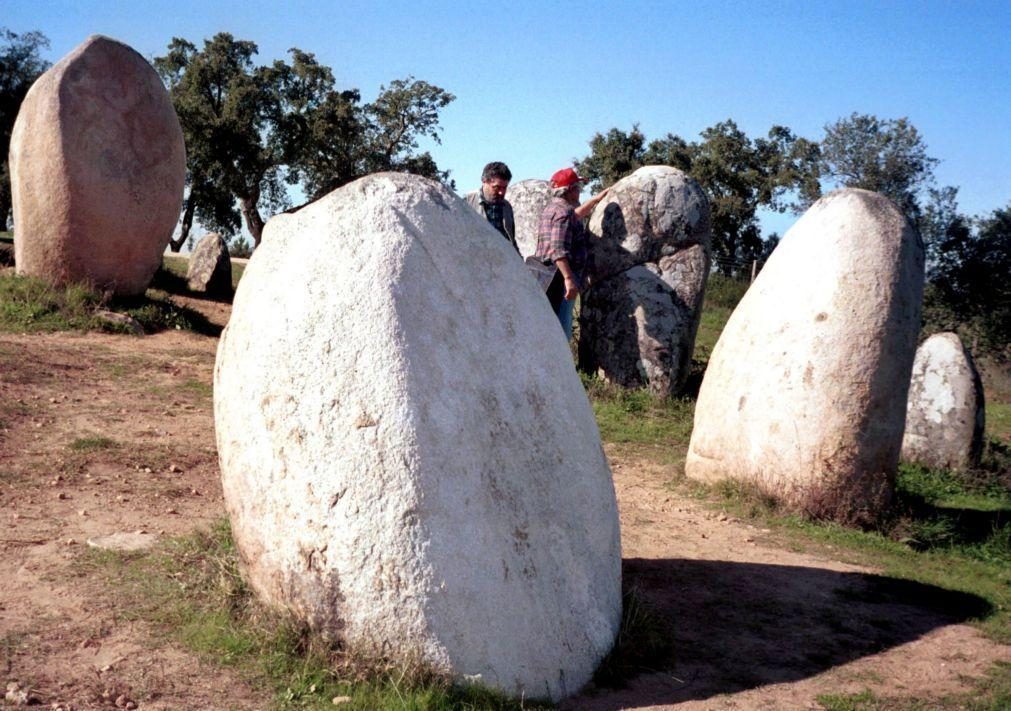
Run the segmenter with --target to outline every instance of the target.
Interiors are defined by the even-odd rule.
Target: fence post
[[[753,282],[755,281],[757,270],[757,260],[753,260],[752,264],[751,273],[751,277],[750,281]]]

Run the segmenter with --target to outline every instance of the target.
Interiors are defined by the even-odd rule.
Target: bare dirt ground
[[[124,707],[151,709],[256,709],[270,706],[270,694],[180,648],[136,618],[82,560],[90,539],[118,532],[141,532],[152,537],[176,536],[206,525],[224,515],[214,442],[211,384],[216,339],[184,332],[170,332],[142,338],[96,334],[0,335],[0,667],[3,683],[17,682],[42,703],[82,709]],[[996,659],[1011,659],[1009,648],[986,640],[961,620],[972,614],[974,599],[888,578],[821,553],[795,552],[768,532],[706,509],[664,486],[671,472],[635,458],[610,452],[622,522],[625,578],[660,615],[674,642],[676,661],[671,671],[642,673],[622,689],[590,689],[562,706],[567,709],[675,708],[680,709],[818,709],[817,694],[871,691],[891,695],[929,696],[964,690]],[[188,301],[221,325],[229,314],[227,304]]]

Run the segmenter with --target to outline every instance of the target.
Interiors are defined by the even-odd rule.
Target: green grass
[[[988,671],[985,677],[973,681],[973,690],[968,692],[928,698],[903,698],[877,694],[868,689],[856,694],[826,694],[818,696],[816,700],[827,711],[940,711],[946,709],[965,711],[1006,711],[1011,708],[1011,663],[997,662]]]
[[[237,288],[238,284],[242,277],[245,269],[247,265],[245,264],[232,262],[232,283],[233,289]]]
[[[162,268],[171,274],[182,279],[187,279],[188,265],[189,261],[187,257],[181,255],[171,254],[166,254],[163,258]]]
[[[994,402],[990,401],[985,403],[985,410],[986,430],[989,435],[1011,446],[1011,403],[1003,402]]]
[[[660,671],[672,668],[675,650],[671,633],[672,621],[662,618],[644,599],[638,587],[623,589],[622,618],[614,646],[595,671],[593,679],[598,686],[622,686],[628,679],[647,671]]]
[[[707,280],[704,305],[706,309],[717,308],[733,310],[743,297],[750,285],[750,281],[728,277],[718,272],[712,272]]]
[[[700,323],[695,342],[695,357],[706,362],[716,343],[732,312],[731,308],[713,307],[704,310],[701,316]],[[706,356],[700,359],[702,355]]]
[[[0,275],[0,331],[15,332],[48,332],[70,330],[84,331],[89,330],[101,330],[104,326],[93,314],[100,304],[100,297],[85,286],[73,285],[63,289],[51,287],[40,279],[12,274]]]
[[[182,382],[179,387],[184,391],[198,397],[208,399],[213,397],[213,388],[211,384],[191,378]]]
[[[643,389],[627,390],[607,383],[595,377],[583,374],[583,378],[603,441],[614,445],[624,454],[633,455],[659,463],[680,465],[686,452],[693,421],[694,401],[687,398],[660,398]]]
[[[71,451],[78,452],[91,452],[112,449],[118,447],[118,443],[106,436],[91,436],[78,438],[72,441],[68,446]]]
[[[219,334],[221,329],[208,322],[200,313],[173,304],[170,293],[150,288],[142,297],[115,298],[107,303],[103,303],[103,297],[85,285],[72,285],[65,287],[53,287],[40,279],[10,273],[0,275],[0,331],[24,333],[67,331],[102,331],[125,334],[129,329],[98,318],[95,313],[102,308],[126,314],[135,319],[147,333],[171,329],[188,330],[215,336]]]
[[[732,279],[714,272],[709,278],[706,288],[703,309],[696,337],[693,358],[703,370],[721,333],[734,309],[748,288],[749,282]]]
[[[740,299],[749,286],[748,282],[729,278],[717,273],[710,275],[707,283],[704,303],[694,347],[691,370],[684,394],[694,397],[698,392],[706,367],[721,333]]]
[[[599,379],[584,377],[602,438],[606,441],[617,443],[670,444],[686,447],[691,430],[694,404],[691,400],[674,398],[659,398],[644,390],[628,390],[607,384]]]
[[[972,508],[986,511],[1011,510],[1011,490],[1004,478],[1003,468],[992,471],[981,469],[960,472],[932,469],[918,465],[903,463],[899,468],[897,479],[897,489],[909,496],[916,496],[933,505],[949,508]]]
[[[172,540],[153,552],[128,554],[83,551],[79,567],[81,576],[99,570],[110,587],[110,593],[125,596],[124,613],[128,618],[150,621],[166,638],[180,642],[210,662],[234,668],[254,685],[270,688],[272,708],[333,709],[332,699],[339,696],[351,697],[344,709],[415,709],[422,711],[479,709],[500,710],[549,708],[529,701],[515,700],[481,686],[456,684],[418,664],[399,665],[379,660],[365,660],[320,637],[289,617],[264,609],[256,602],[238,572],[238,558],[227,522],[221,521],[210,529]]]
[[[158,400],[167,400],[176,397],[180,394],[188,395],[200,399],[211,399],[213,396],[213,385],[191,378],[181,382],[174,382],[168,386],[160,385],[148,385],[144,390],[154,398]]]
[[[220,331],[201,314],[188,308],[179,306],[172,302],[170,293],[160,289],[147,289],[143,297],[119,300],[120,309],[141,324],[145,332],[150,333],[167,330],[187,330],[214,336],[218,335]]]

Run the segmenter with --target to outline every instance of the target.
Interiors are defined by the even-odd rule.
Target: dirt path
[[[140,339],[99,334],[0,336],[0,664],[4,681],[30,687],[41,702],[70,704],[74,709],[111,708],[132,702],[145,709],[267,708],[270,696],[164,640],[122,608],[83,560],[87,540],[118,532],[140,532],[153,537],[179,535],[222,516],[210,387],[216,339],[175,331]],[[1010,659],[1009,649],[989,642],[960,620],[970,612],[974,601],[931,588],[893,581],[826,557],[787,550],[767,532],[710,512],[664,488],[669,472],[611,454],[621,512],[626,578],[661,615],[677,649],[674,669],[663,673],[643,673],[624,690],[593,689],[563,705],[569,709],[667,708],[816,708],[815,695],[873,690],[890,694],[939,694],[966,688],[964,677],[979,677],[994,659]],[[211,320],[227,319],[227,307],[212,305]]]
[[[988,641],[973,628],[960,622],[978,608],[979,601],[969,596],[875,575],[876,571],[841,562],[830,557],[789,550],[769,532],[720,513],[711,512],[663,487],[669,471],[610,455],[621,515],[625,580],[639,589],[645,599],[666,618],[675,645],[675,666],[666,673],[643,673],[622,690],[592,690],[564,704],[563,708],[596,711],[616,709],[821,709],[815,698],[822,694],[860,693],[867,688],[881,695],[937,696],[966,689],[966,677],[980,677],[995,660],[1011,660],[1011,648]]]

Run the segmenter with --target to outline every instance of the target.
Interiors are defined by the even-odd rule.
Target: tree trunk
[[[172,252],[179,252],[187,240],[192,225],[196,202],[192,190],[186,200],[185,206],[182,218],[181,229],[180,235],[178,239],[170,239],[170,247]]]
[[[257,207],[260,191],[257,185],[247,196],[240,196],[240,201],[241,211],[245,220],[247,228],[252,236],[254,244],[254,249],[259,246],[261,239],[264,223]]]

